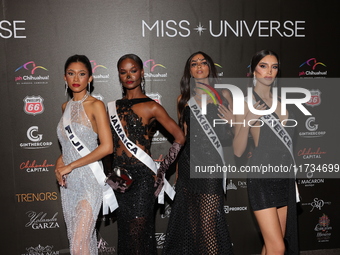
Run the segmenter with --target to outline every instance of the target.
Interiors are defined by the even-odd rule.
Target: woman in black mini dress
[[[298,254],[297,227],[296,198],[296,192],[295,175],[294,171],[288,172],[279,171],[274,173],[249,173],[247,183],[249,200],[260,228],[264,241],[264,245],[261,254]],[[249,110],[249,106],[245,102],[245,111],[244,115],[236,115],[236,123],[240,123],[245,120],[246,125],[240,124],[235,125],[235,134],[233,145],[235,155],[240,157],[246,149],[249,132],[255,142],[255,148],[249,161],[249,167],[257,167],[266,166],[275,168],[294,166],[294,161],[293,156],[288,148],[274,132],[269,125],[265,124],[261,115],[256,115]],[[279,72],[279,59],[276,53],[266,50],[262,50],[253,56],[250,69],[253,76],[253,95],[247,95],[253,97],[254,107],[257,110],[266,110],[272,107],[273,101],[272,87],[275,86],[277,76]],[[271,114],[274,118],[279,120],[275,129],[284,132],[287,139],[290,137],[290,144],[294,133],[294,125],[288,121],[286,123],[282,120],[290,119],[294,119],[293,112],[289,109],[284,116],[281,113],[281,107],[280,98],[278,98],[276,110]]]

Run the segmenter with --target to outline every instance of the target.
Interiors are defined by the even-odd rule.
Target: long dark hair
[[[261,50],[257,52],[256,52],[254,56],[251,58],[249,70],[249,77],[252,78],[248,80],[248,87],[253,87],[254,72],[257,65],[265,56],[272,56],[276,57],[278,65],[278,68],[276,77],[279,77],[280,75],[280,62],[279,55],[277,55],[274,51],[270,50]],[[272,88],[269,90],[272,91],[273,86],[277,86],[276,81],[277,80],[275,80],[272,85]]]
[[[118,60],[117,65],[118,73],[119,71],[119,66],[123,60],[127,59],[131,59],[136,62],[140,69],[143,70],[143,62],[140,57],[136,55],[131,53],[132,54],[126,54],[124,55]],[[143,75],[142,79],[142,83],[141,85],[142,91],[145,95],[145,79]],[[126,88],[122,87],[122,96],[124,97],[126,94]]]
[[[66,61],[64,67],[64,75],[66,75],[66,71],[70,64],[76,62],[80,62],[84,64],[88,72],[90,78],[92,75],[92,68],[91,63],[87,56],[83,55],[80,55],[76,54],[74,55],[69,57]],[[93,79],[90,84],[90,88],[87,87],[87,91],[89,89],[90,94],[93,90]],[[70,92],[68,88],[68,92],[70,95]]]
[[[254,73],[256,67],[261,60],[262,59],[267,56],[269,55],[274,56],[277,58],[278,62],[278,70],[277,77],[279,77],[280,71],[280,64],[279,57],[274,51],[268,50],[262,50],[258,52],[252,57],[250,65],[250,68],[249,73],[250,71],[249,77],[253,78],[254,77],[253,73]]]
[[[205,53],[200,51],[193,53],[187,60],[184,68],[184,72],[180,82],[180,85],[181,97],[178,103],[178,111],[180,116],[179,119],[179,125],[184,131],[184,120],[183,116],[185,107],[190,98],[193,94],[194,92],[193,88],[195,87],[195,83],[194,79],[192,79],[190,71],[190,67],[191,61],[193,57],[199,54],[203,55],[204,58],[207,62],[209,69],[209,75],[208,77],[212,79],[217,79],[217,73],[216,68],[213,61],[211,57]]]

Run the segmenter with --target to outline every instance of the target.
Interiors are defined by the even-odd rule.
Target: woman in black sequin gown
[[[134,181],[129,189],[122,193],[116,192],[119,207],[117,211],[118,235],[118,254],[143,254],[148,255],[157,254],[155,238],[154,207],[156,186],[155,179],[158,179],[152,171],[129,152],[119,138],[114,130],[112,130],[114,140],[113,167],[119,166],[127,169],[129,173]],[[150,155],[150,133],[151,125],[156,119],[174,138],[175,143],[184,144],[185,140],[184,134],[175,122],[169,116],[163,107],[148,97],[144,93],[144,76],[143,63],[138,56],[131,54],[122,56],[117,64],[119,74],[119,78],[123,87],[123,98],[116,101],[116,107],[118,116],[123,126],[127,137],[139,147],[143,149],[146,153]]]
[[[217,78],[217,75],[214,63],[208,55],[202,52],[198,52],[191,55],[187,61],[185,67],[184,74],[181,81],[181,94],[178,100],[179,122],[186,135],[186,143],[179,157],[178,164],[178,177],[176,183],[176,194],[174,202],[171,207],[171,212],[168,226],[163,254],[168,255],[186,255],[191,254],[195,255],[218,254],[232,254],[231,243],[224,211],[223,209],[224,203],[223,183],[222,178],[191,178],[190,175],[194,170],[194,165],[199,166],[223,165],[221,158],[196,119],[193,115],[188,105],[188,100],[195,95],[195,99],[200,106],[201,94],[208,92],[212,95],[213,91],[209,85],[209,78]],[[207,98],[207,113],[206,117],[211,124],[213,119],[219,119],[223,113],[225,118],[232,118],[231,112],[225,107],[218,104],[214,104],[211,97]],[[226,125],[217,125],[214,129],[222,143],[228,138],[227,134]],[[221,96],[224,103],[227,103],[226,97],[231,102],[230,94],[226,91],[222,91]],[[194,77],[193,86],[190,94],[190,77]]]
[[[249,200],[260,228],[264,241],[264,245],[261,254],[298,254],[296,200],[295,175],[293,171],[291,173],[287,172],[268,173],[264,174],[260,173],[249,173],[247,183]],[[249,109],[248,105],[245,102],[245,115],[236,115],[236,122],[250,121],[250,125],[235,125],[235,135],[233,144],[235,156],[241,156],[246,149],[249,131],[252,136],[255,144],[255,148],[252,156],[249,161],[249,166],[269,166],[274,167],[283,166],[290,167],[295,163],[289,150],[268,125],[258,120],[261,116],[253,114]],[[257,110],[265,110],[271,108],[273,101],[272,87],[279,72],[279,62],[277,54],[271,51],[263,50],[253,56],[251,64],[251,73],[254,77],[253,82],[254,86],[253,88],[254,92],[253,99],[255,103],[254,106]],[[276,130],[285,129],[292,139],[294,132],[294,125],[288,121],[284,127],[280,122],[285,119],[294,119],[293,112],[289,109],[285,116],[281,114],[281,104],[278,98],[278,104],[275,110],[272,114],[275,118],[280,120],[279,124],[274,126]]]

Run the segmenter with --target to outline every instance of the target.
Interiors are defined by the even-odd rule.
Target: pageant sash
[[[125,146],[129,152],[150,169],[157,175],[157,170],[158,168],[156,164],[153,160],[148,154],[129,139],[126,134],[119,118],[117,114],[116,107],[116,101],[108,102],[108,110],[111,124],[121,141]],[[175,195],[175,191],[170,184],[164,177],[164,185],[158,197],[158,204],[164,204],[164,193],[167,193],[169,197],[173,200]]]
[[[264,123],[268,125],[273,132],[285,146],[288,150],[290,153],[294,163],[294,171],[296,177],[296,175],[297,168],[295,168],[295,164],[296,165],[294,156],[293,151],[293,143],[292,139],[286,130],[277,119],[272,114],[268,114],[260,117],[260,118]],[[261,104],[265,104],[268,109],[268,107],[265,103],[258,95],[254,90],[253,92],[254,96],[256,100],[256,101],[260,101]],[[296,201],[298,202],[300,201],[298,189],[296,183]],[[253,103],[255,104],[254,100]]]
[[[217,134],[216,134],[214,130],[211,126],[209,122],[203,114],[202,115],[201,109],[194,98],[195,97],[191,97],[191,98],[188,102],[190,109],[206,135],[220,156],[224,166],[225,164],[224,155],[222,146]],[[223,189],[225,193],[226,191],[226,180],[227,176],[226,172],[223,172]]]
[[[103,189],[103,215],[109,214],[109,207],[112,213],[118,207],[118,203],[116,199],[115,195],[111,187],[105,183],[106,176],[105,175],[102,167],[98,161],[88,164],[94,175],[97,181]],[[71,143],[82,158],[87,155],[91,152],[81,140],[77,136],[73,130],[71,123],[70,105],[68,103],[63,115],[63,123],[67,136]]]

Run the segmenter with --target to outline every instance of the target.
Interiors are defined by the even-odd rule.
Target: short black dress
[[[171,212],[163,252],[164,255],[183,255],[232,254],[232,247],[229,235],[225,214],[223,209],[224,203],[224,196],[222,182],[222,178],[212,178],[196,179],[190,178],[190,168],[193,164],[198,165],[211,165],[222,164],[222,160],[209,140],[187,105],[184,111],[184,119],[187,125],[186,143],[179,156],[178,165],[178,179],[176,183],[176,195],[173,203],[171,206]],[[218,118],[217,113],[217,107],[212,104],[208,104],[206,117],[211,124],[213,119]],[[225,125],[217,125],[215,131],[219,135],[219,139],[223,141],[223,137],[226,133]],[[190,153],[190,147],[195,145],[195,153]],[[190,166],[190,156],[192,164]]]
[[[287,254],[298,254],[297,215],[296,200],[295,175],[293,169],[294,161],[291,154],[287,148],[267,124],[263,124],[260,128],[260,133],[258,145],[253,151],[252,156],[249,161],[249,166],[265,167],[276,167],[277,170],[284,167],[286,169],[290,168],[290,172],[279,171],[272,173],[248,173],[247,185],[248,191],[248,195],[251,207],[255,211],[273,207],[280,208],[278,207],[288,206],[286,233],[285,237],[287,245]],[[292,121],[288,121],[285,128],[290,137],[294,138],[294,129]],[[289,109],[289,119],[294,119],[293,111]],[[278,116],[274,113],[271,114],[278,119]]]
[[[248,194],[253,211],[259,210],[267,208],[287,206],[290,192],[295,194],[295,188],[291,190],[291,186],[295,183],[294,175],[291,173],[282,171],[279,169],[284,169],[283,166],[288,167],[293,166],[294,162],[290,152],[289,152],[287,148],[266,123],[260,128],[260,135],[258,145],[252,152],[252,156],[249,160],[249,167],[256,166],[263,169],[265,168],[274,170],[278,172],[256,173],[248,173]],[[285,127],[286,130],[292,138],[294,134],[294,127]],[[273,115],[276,117],[275,112]],[[287,125],[291,125],[288,122]]]
[[[118,238],[118,255],[142,254],[147,255],[157,254],[155,236],[154,208],[155,202],[155,198],[154,194],[155,190],[154,185],[155,181],[153,172],[136,158],[125,153],[125,147],[121,155],[117,155],[117,151],[121,150],[122,143],[111,125],[111,128],[114,140],[113,167],[120,166],[128,170],[134,181],[128,190],[124,193],[115,192],[119,206],[117,210]],[[139,98],[141,99],[123,100],[117,100],[116,104],[118,116],[123,126],[127,137],[133,142],[142,146],[147,153],[150,154],[150,141],[149,137],[150,125],[143,125],[142,119],[135,113],[132,108],[135,104],[152,101],[150,98]]]

